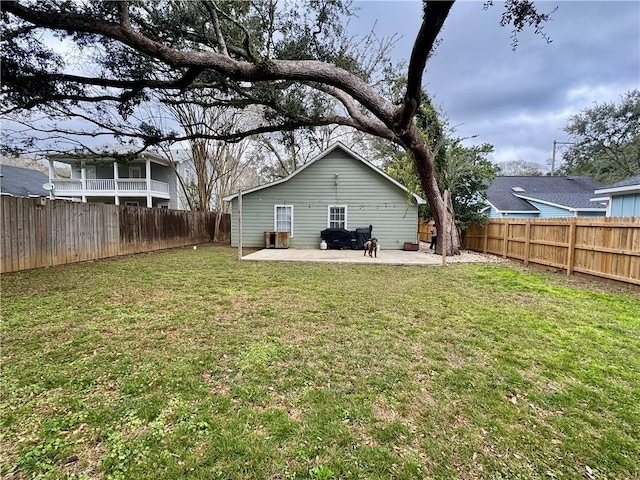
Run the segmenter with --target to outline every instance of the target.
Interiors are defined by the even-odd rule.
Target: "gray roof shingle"
[[[499,211],[537,212],[538,210],[530,203],[521,197],[525,197],[574,209],[597,208],[605,208],[597,202],[591,202],[594,190],[602,187],[602,184],[588,177],[576,176],[497,176],[487,191],[487,199]]]
[[[583,193],[536,193],[535,199],[552,204],[559,205],[575,209],[587,209],[596,208],[603,209],[606,207],[597,201],[591,201],[589,197],[593,197],[593,193],[586,195]]]
[[[607,189],[611,188],[626,187],[631,186],[640,185],[640,175],[632,177],[631,177],[616,183],[602,187]]]
[[[0,193],[15,196],[23,197],[36,196],[48,196],[50,193],[43,189],[42,185],[49,182],[48,176],[38,171],[30,169],[6,165],[0,165]]]

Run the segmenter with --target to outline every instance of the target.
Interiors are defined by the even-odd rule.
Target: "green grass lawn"
[[[463,479],[640,478],[640,295],[573,278],[541,273],[508,264],[457,264],[446,268],[237,262],[235,250],[211,245],[6,275],[2,276],[2,394],[0,428],[1,475],[5,478],[25,478],[380,479],[458,478]]]

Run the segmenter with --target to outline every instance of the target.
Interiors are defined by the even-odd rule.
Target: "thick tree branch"
[[[129,2],[124,0],[118,2],[118,9],[120,17],[120,22],[123,27],[127,28],[131,27],[130,21],[129,10]]]
[[[182,90],[191,85],[197,76],[196,71],[200,74],[201,69],[194,68],[189,70],[180,78],[173,80],[154,80],[150,79],[128,80],[121,80],[98,77],[89,77],[74,75],[50,73],[52,74],[25,75],[18,79],[23,82],[42,82],[46,81],[61,82],[101,87],[107,87],[140,91],[146,88],[157,90]],[[206,86],[216,88],[219,84],[210,84]]]
[[[243,53],[242,57],[250,61],[254,60],[254,56],[251,50],[251,38],[249,32],[245,26],[241,23],[237,21],[215,5],[215,3],[211,3],[212,8],[219,14],[242,30],[244,34],[244,50],[237,48],[237,51]]]
[[[308,81],[324,83],[338,88],[351,96],[389,127],[393,124],[393,107],[382,98],[374,88],[353,74],[332,64],[313,60],[272,60],[267,63],[257,64],[236,60],[216,52],[190,51],[177,50],[148,38],[131,29],[118,24],[73,13],[64,13],[44,12],[30,8],[15,2],[2,3],[5,10],[24,20],[52,29],[101,35],[120,42],[142,53],[150,56],[175,68],[201,68],[214,70],[224,76],[241,81],[255,82],[277,80]]]
[[[317,84],[312,86],[332,96],[341,102],[345,107],[351,118],[359,125],[358,129],[363,132],[378,136],[393,141],[397,141],[392,131],[380,122],[366,116],[358,107],[352,98],[340,90],[334,87]]]
[[[216,39],[220,53],[228,56],[228,53],[225,40],[223,36],[219,21],[218,16],[216,9],[213,4],[209,1],[203,0],[203,3],[209,14],[211,18],[216,36]]]
[[[420,104],[423,71],[434,46],[438,35],[455,1],[425,1],[423,11],[423,21],[413,47],[407,77],[407,88],[402,107],[393,128],[396,133],[401,134],[408,129],[412,119]]]

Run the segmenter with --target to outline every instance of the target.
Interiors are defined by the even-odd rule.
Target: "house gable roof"
[[[21,197],[40,196],[48,196],[50,193],[43,189],[42,185],[49,182],[48,176],[36,170],[6,165],[0,165],[0,190],[2,194]]]
[[[600,189],[596,189],[594,193],[597,194],[624,193],[629,193],[640,192],[640,175],[631,177]]]
[[[487,201],[500,212],[536,213],[540,211],[529,202],[537,202],[572,211],[605,211],[605,207],[597,202],[590,201],[595,189],[602,186],[602,184],[588,177],[574,176],[567,177],[549,176],[497,176],[487,191]]]
[[[266,184],[243,191],[243,195],[248,194],[268,188],[288,181],[318,161],[324,158],[337,149],[340,149],[354,159],[359,161],[404,191],[409,193],[408,189],[403,185],[391,177],[383,171],[357,154],[340,142],[336,142],[324,151],[319,154],[308,162],[293,172],[285,178]],[[418,205],[427,203],[426,201],[416,194],[411,194]],[[233,194],[223,198],[224,201],[231,201],[239,195]]]

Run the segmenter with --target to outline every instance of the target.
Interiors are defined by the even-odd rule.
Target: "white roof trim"
[[[403,185],[353,151],[338,141],[312,159],[285,178],[266,184],[252,188],[242,192],[245,195],[277,185],[286,182],[314,163],[323,158],[338,148],[341,149],[373,170],[409,194],[408,189]],[[423,199],[415,194],[411,194],[419,205],[428,203]],[[233,194],[222,198],[225,201],[231,202],[239,194]]]
[[[530,213],[539,213],[541,212],[537,209],[527,210],[501,210],[499,209],[489,201],[487,199],[487,203],[499,213],[501,214],[510,213],[517,213],[521,214]],[[484,211],[483,209],[481,212]]]
[[[636,184],[637,185],[631,185],[620,187],[606,188],[594,190],[594,194],[599,194],[622,193],[629,193],[640,192],[640,185]]]
[[[70,153],[66,154],[56,154],[47,156],[48,159],[59,162],[64,163],[68,161],[76,162],[79,161],[104,162],[115,162],[115,158],[107,154],[103,155],[97,154],[85,154],[81,153],[77,154]],[[151,152],[142,152],[136,155],[135,160],[139,161],[144,160],[148,160],[158,164],[169,166],[172,162]],[[181,161],[176,163],[181,163]]]
[[[509,210],[498,210],[499,213],[505,213],[503,214],[512,213],[524,214],[535,213],[539,213],[541,212],[537,209],[533,210],[524,210],[520,211],[516,210],[515,211]]]
[[[601,211],[605,211],[606,209],[605,207],[599,208],[595,208],[591,207],[581,208],[569,207],[565,205],[557,204],[552,202],[546,201],[532,197],[528,197],[520,195],[514,195],[517,197],[529,201],[533,201],[547,205],[566,210],[571,212],[586,211],[593,211],[597,212]]]

